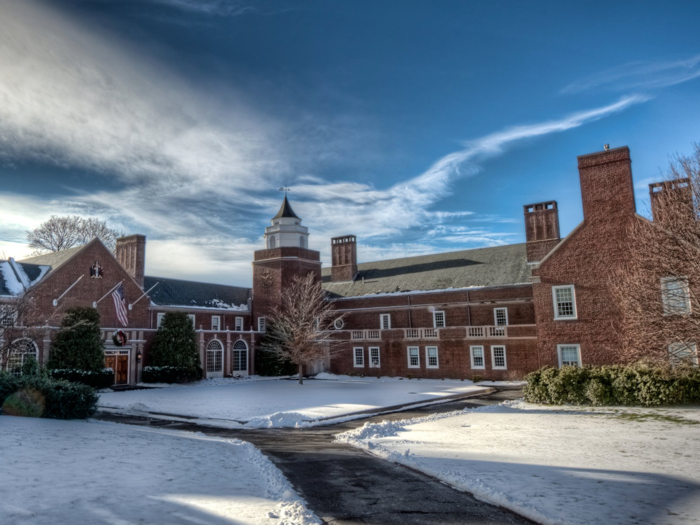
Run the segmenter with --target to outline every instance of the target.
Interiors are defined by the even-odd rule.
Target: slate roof
[[[0,296],[13,297],[19,295],[26,289],[34,285],[49,271],[50,267],[46,265],[32,264],[24,262],[19,262],[12,259],[7,260],[0,260]]]
[[[286,194],[285,195],[284,200],[281,207],[277,214],[273,219],[284,218],[292,218],[301,219],[295,214],[288,201]]]
[[[525,243],[510,245],[475,249],[373,262],[359,264],[357,276],[353,282],[331,282],[331,268],[322,269],[323,288],[335,297],[354,297],[385,293],[454,289],[474,287],[489,287],[529,283],[530,270],[527,264],[526,247]]]
[[[149,276],[144,277],[144,290],[148,290],[158,282],[158,285],[149,295],[154,304],[161,306],[178,306],[185,307],[218,308],[240,310],[242,304],[247,311],[248,299],[251,295],[251,289],[240,287]]]
[[[63,264],[79,251],[87,245],[81,245],[57,252],[51,252],[41,255],[28,258],[22,260],[21,263],[27,263],[37,265],[43,265],[48,266],[53,270],[54,270]]]

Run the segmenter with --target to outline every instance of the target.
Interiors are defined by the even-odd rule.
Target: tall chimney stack
[[[650,199],[652,214],[654,222],[662,222],[666,220],[690,219],[694,220],[695,216],[693,201],[693,192],[691,187],[689,177],[660,182],[649,184]]]
[[[143,235],[136,234],[117,239],[116,246],[116,259],[127,272],[134,278],[142,289],[144,285],[145,259],[146,237]]]
[[[631,168],[631,161],[629,148],[625,146],[618,148],[610,149],[578,157],[578,161],[582,198],[584,221],[614,221],[619,218],[633,215],[636,211]]]
[[[548,201],[524,206],[524,213],[526,236],[527,262],[532,263],[538,262],[544,258],[560,241],[560,234],[557,201]]]
[[[332,257],[331,282],[348,281],[353,281],[358,272],[357,263],[356,240],[355,236],[350,235],[348,236],[336,237],[331,239],[332,245]]]

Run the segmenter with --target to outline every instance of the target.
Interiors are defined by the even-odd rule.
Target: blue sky
[[[576,156],[600,150],[604,144],[631,147],[639,212],[646,212],[646,184],[659,177],[671,154],[687,152],[700,137],[700,42],[697,37],[699,2],[647,2],[397,1],[73,0],[0,0],[0,253],[19,258],[27,253],[23,234],[53,214],[73,213],[105,219],[114,227],[148,235],[148,274],[250,286],[252,252],[263,247],[262,234],[281,202],[280,186],[291,186],[291,203],[311,232],[310,244],[328,265],[331,235],[357,234],[361,261],[524,241],[522,205],[556,198],[564,235],[582,219]]]

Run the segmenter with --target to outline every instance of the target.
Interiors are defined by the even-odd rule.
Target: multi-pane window
[[[434,327],[437,328],[441,328],[446,326],[445,318],[445,314],[444,311],[434,311],[433,314]]]
[[[261,332],[265,332],[266,330],[266,321],[265,317],[258,317],[258,331]]]
[[[438,353],[438,347],[434,346],[427,346],[426,349],[426,368],[439,368]]]
[[[212,316],[211,329],[214,330],[219,331],[221,326],[221,320],[220,316]]]
[[[506,347],[501,345],[497,346],[491,346],[492,362],[492,368],[496,370],[499,369],[507,369],[506,354]]]
[[[497,326],[508,326],[508,319],[507,308],[503,307],[501,308],[494,308],[494,324]]]
[[[690,291],[689,290],[688,281],[686,277],[668,277],[661,279],[662,298],[664,315],[686,315],[691,313]]]
[[[380,351],[379,347],[369,347],[369,357],[370,361],[369,366],[371,368],[380,368]]]
[[[354,363],[354,367],[364,367],[364,348],[360,347],[353,348]]]
[[[470,346],[471,358],[471,365],[472,369],[485,369],[484,346]]]
[[[0,328],[8,328],[12,327],[16,323],[17,317],[17,313],[12,306],[0,306]]]
[[[415,346],[411,346],[413,347],[408,347],[408,368],[419,368],[420,366],[419,347]]]
[[[554,305],[554,319],[576,319],[577,317],[574,285],[568,285],[566,286],[554,286],[552,290]]]
[[[391,315],[389,314],[380,314],[380,329],[385,330],[387,330],[391,328]]]
[[[580,351],[580,345],[567,345],[563,344],[561,345],[557,345],[559,357],[559,367],[568,366],[581,366]]]
[[[243,317],[235,317],[235,331],[243,331],[244,324],[244,320]]]
[[[6,368],[12,375],[19,376],[22,374],[22,366],[30,359],[38,360],[38,351],[34,342],[30,339],[24,338],[13,342],[9,349],[9,354],[7,357]]]
[[[698,367],[698,355],[695,343],[681,343],[673,343],[668,346],[670,360],[673,365],[686,364],[691,364]]]
[[[193,314],[188,314],[188,318],[191,320],[192,326],[196,328],[195,321],[195,315]]]
[[[207,346],[206,362],[207,372],[213,373],[214,372],[221,372],[223,369],[223,346],[221,342],[217,340],[211,340]]]

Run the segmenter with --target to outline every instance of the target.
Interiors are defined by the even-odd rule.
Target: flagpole
[[[56,299],[54,299],[52,303],[54,307],[57,307],[59,301],[84,277],[84,273],[67,289]]]
[[[124,282],[122,281],[121,281],[111,289],[97,301],[95,302],[93,302],[93,308],[96,308],[98,303],[102,301],[105,298],[119,286]]]
[[[150,292],[157,286],[158,286],[159,282],[155,282],[157,283],[147,291],[142,294],[137,300],[132,303],[128,305],[128,308],[131,312],[133,305],[135,305],[137,303],[145,296]]]

